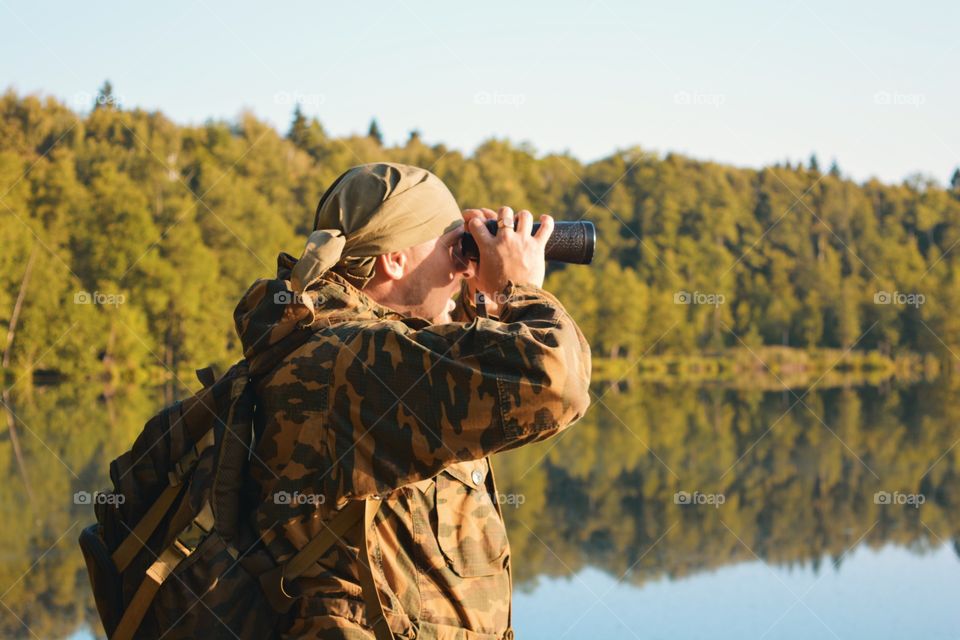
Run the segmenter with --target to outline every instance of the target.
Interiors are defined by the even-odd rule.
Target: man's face
[[[452,296],[459,290],[461,279],[475,276],[475,264],[461,258],[460,253],[460,238],[463,233],[463,228],[459,227],[443,235],[405,250],[408,260],[403,277],[395,282],[407,314],[418,316],[436,322],[444,320]]]

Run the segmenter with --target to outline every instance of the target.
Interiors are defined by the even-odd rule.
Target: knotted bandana
[[[461,212],[452,194],[439,178],[425,169],[394,163],[374,163],[354,167],[339,177],[323,195],[317,209],[313,231],[309,237],[304,251],[291,272],[291,285],[295,294],[300,294],[332,268],[361,289],[373,277],[376,256],[402,250],[438,237],[464,223]]]

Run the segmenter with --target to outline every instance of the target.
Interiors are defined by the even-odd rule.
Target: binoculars
[[[555,221],[553,232],[547,242],[545,248],[545,258],[550,261],[574,264],[590,264],[593,258],[596,240],[596,229],[592,222],[586,221]],[[461,256],[471,260],[479,261],[479,251],[476,241],[468,231],[461,236],[460,245]],[[498,230],[498,220],[489,220],[484,223],[491,234],[496,235]],[[535,234],[540,227],[540,223],[533,223],[531,234]]]

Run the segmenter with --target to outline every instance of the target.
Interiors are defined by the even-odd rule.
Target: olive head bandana
[[[438,177],[425,169],[394,163],[374,163],[354,167],[339,177],[323,195],[317,209],[313,231],[309,237],[304,251],[291,272],[291,285],[295,293],[301,293],[332,268],[361,289],[373,277],[376,256],[405,249],[438,237],[464,223],[454,196]]]

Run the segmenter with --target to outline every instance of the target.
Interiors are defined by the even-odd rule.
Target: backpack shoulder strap
[[[363,519],[365,501],[351,501],[336,514],[325,527],[323,531],[313,538],[290,559],[261,575],[260,582],[264,592],[274,609],[280,613],[286,613],[299,595],[293,581],[312,565],[319,560],[330,547]]]
[[[132,640],[150,607],[159,589],[182,561],[194,552],[203,536],[214,528],[214,517],[208,501],[200,511],[167,548],[163,550],[147,570],[144,578],[122,615],[117,627],[109,640]]]
[[[358,500],[347,504],[323,531],[308,542],[301,550],[285,563],[284,577],[288,580],[293,580],[299,577],[302,573],[319,560],[328,549],[340,538],[361,521],[364,514],[366,501]]]
[[[382,501],[376,497],[364,500],[351,501],[326,525],[323,531],[313,538],[285,563],[261,575],[260,582],[266,597],[276,611],[287,613],[299,595],[293,581],[320,559],[329,548],[355,526],[362,525],[362,530],[358,561],[358,572],[366,606],[368,623],[374,628],[376,640],[394,640],[393,636],[386,619],[382,599],[374,581],[367,537]]]
[[[123,572],[149,540],[170,508],[182,488],[181,482],[205,450],[214,444],[214,430],[212,426],[206,433],[175,465],[174,470],[169,473],[169,483],[132,530],[125,537],[111,556],[118,572]]]
[[[358,560],[358,572],[366,607],[366,615],[368,624],[374,629],[376,640],[394,640],[394,636],[390,628],[384,612],[384,603],[374,581],[373,568],[369,552],[368,536],[372,528],[373,522],[382,502],[378,497],[365,500],[363,527]]]

